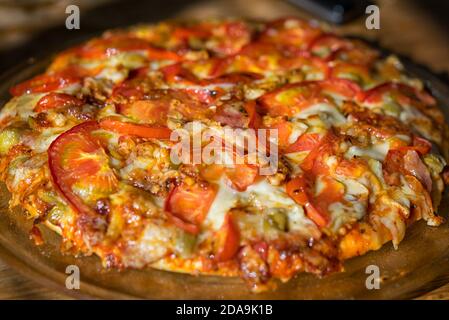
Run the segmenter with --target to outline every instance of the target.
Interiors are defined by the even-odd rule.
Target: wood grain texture
[[[361,36],[377,41],[384,47],[407,56],[419,63],[427,65],[436,72],[449,72],[449,43],[445,29],[439,25],[419,6],[408,0],[379,0],[381,15],[381,30],[369,30],[365,29],[365,20],[361,18],[337,29],[344,33]],[[238,16],[250,18],[270,19],[287,15],[297,15],[306,18],[311,18],[307,14],[297,9],[284,1],[268,0],[213,0],[192,4],[177,15],[186,18],[202,18],[214,16]],[[31,279],[19,274],[0,261],[0,299],[68,299],[71,298],[54,290],[42,287]],[[449,300],[449,284],[422,296],[418,299],[442,299]]]

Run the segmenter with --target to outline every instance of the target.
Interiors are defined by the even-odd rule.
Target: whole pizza
[[[437,211],[448,175],[445,159],[449,152],[448,128],[435,99],[424,88],[420,80],[409,77],[396,57],[385,57],[361,41],[343,38],[315,23],[292,18],[267,22],[248,22],[233,19],[184,22],[172,21],[111,31],[57,55],[45,72],[10,88],[12,98],[0,111],[0,177],[11,193],[10,207],[21,206],[35,223],[30,232],[37,245],[43,241],[39,229],[42,224],[61,235],[63,252],[79,255],[98,255],[105,268],[153,268],[200,275],[241,276],[255,292],[270,288],[274,279],[286,281],[302,271],[321,276],[343,270],[343,261],[379,248],[390,240],[396,249],[412,222],[422,219],[430,226],[438,226],[444,221]]]

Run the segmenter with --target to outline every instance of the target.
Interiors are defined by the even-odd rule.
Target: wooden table
[[[427,65],[437,72],[449,72],[449,43],[446,30],[431,18],[425,8],[409,0],[379,0],[381,20],[380,30],[366,30],[363,17],[340,28],[342,32],[355,35],[360,35],[373,40],[377,40],[382,46],[410,57],[417,62]],[[183,17],[195,17],[199,18],[215,16],[240,16],[248,18],[259,18],[270,19],[281,16],[294,15],[310,18],[307,14],[282,1],[268,0],[214,0],[195,3],[185,8],[176,15]],[[0,299],[66,299],[70,298],[51,289],[41,287],[33,281],[19,274],[0,261]],[[443,287],[424,295],[420,299],[449,299],[449,284]],[[437,1],[427,0],[425,6],[438,5]]]

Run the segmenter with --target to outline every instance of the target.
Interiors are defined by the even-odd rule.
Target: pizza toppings
[[[198,233],[198,227],[204,220],[215,197],[217,191],[215,185],[204,183],[198,183],[191,185],[183,184],[174,188],[169,195],[166,201],[165,210],[173,215],[184,223],[189,224],[188,226],[183,226],[179,224],[180,227],[191,233]]]
[[[165,127],[142,125],[126,122],[121,121],[110,118],[105,118],[100,121],[99,125],[103,129],[108,130],[124,135],[128,135],[137,136],[143,138],[166,139],[170,139],[171,130]]]
[[[45,74],[39,75],[29,80],[23,82],[16,85],[10,89],[10,93],[14,96],[19,96],[24,94],[39,93],[43,93],[65,88],[66,87],[76,83],[79,83],[81,79],[76,75],[66,72],[55,72],[57,73]]]
[[[51,144],[48,150],[49,165],[52,178],[56,188],[74,209],[83,214],[90,214],[93,210],[88,203],[95,201],[107,195],[115,190],[119,184],[116,176],[110,167],[108,158],[98,139],[93,136],[92,132],[99,129],[98,122],[92,121],[82,123],[61,135]]]
[[[63,107],[61,108],[72,106],[78,107],[83,105],[83,101],[73,96],[63,93],[55,93],[53,92],[46,95],[39,100],[34,110],[36,112],[42,112],[48,110]]]
[[[98,254],[107,267],[152,267],[199,274],[240,275],[256,290],[265,289],[271,276],[285,280],[303,271],[321,275],[340,269],[342,260],[380,248],[383,243],[392,240],[395,248],[403,238],[408,225],[422,217],[430,225],[441,225],[442,218],[435,215],[447,177],[446,162],[436,151],[447,152],[447,129],[435,99],[423,89],[419,81],[408,78],[391,58],[381,60],[379,53],[360,42],[325,32],[316,25],[296,18],[286,18],[267,23],[251,23],[235,20],[190,22],[169,22],[111,32],[59,54],[46,72],[11,88],[12,99],[0,112],[0,176],[14,196],[10,205],[22,204],[38,222],[44,221],[60,232],[76,253]],[[206,134],[211,132],[225,140],[218,143],[232,163],[192,161],[194,153],[206,146]],[[244,141],[239,149],[226,147],[226,129],[256,138],[255,151]],[[187,162],[171,155],[178,145],[169,138],[176,136],[177,130],[184,130],[189,146]],[[274,171],[263,172],[275,160]],[[202,130],[193,132],[198,124]]]

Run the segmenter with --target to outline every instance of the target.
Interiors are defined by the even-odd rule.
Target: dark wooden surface
[[[343,33],[362,36],[377,41],[383,46],[391,50],[410,57],[415,61],[428,66],[445,77],[449,69],[449,55],[448,24],[445,17],[448,10],[448,6],[443,7],[443,1],[429,0],[425,2],[406,0],[379,0],[381,19],[381,30],[366,30],[363,17],[339,28]],[[297,9],[284,1],[268,0],[224,0],[198,1],[185,5],[186,1],[160,0],[146,3],[144,9],[140,1],[128,1],[117,6],[99,7],[94,12],[86,13],[86,21],[81,18],[81,22],[86,27],[77,33],[68,34],[61,26],[54,28],[48,32],[38,34],[31,43],[40,43],[38,48],[45,48],[47,43],[59,37],[81,38],[109,27],[115,27],[141,21],[152,21],[173,16],[201,18],[215,16],[239,16],[249,18],[257,18],[270,19],[281,16],[290,15],[297,15],[310,18],[307,14]],[[31,279],[18,273],[0,261],[0,299],[69,299],[70,297],[48,288],[42,287]],[[26,58],[35,54],[32,45],[28,49],[20,48],[12,52],[0,52],[0,70],[6,66],[18,60]],[[449,284],[422,296],[418,299],[442,299],[449,300]],[[101,14],[109,19],[98,19]],[[434,13],[429,12],[432,7]]]

